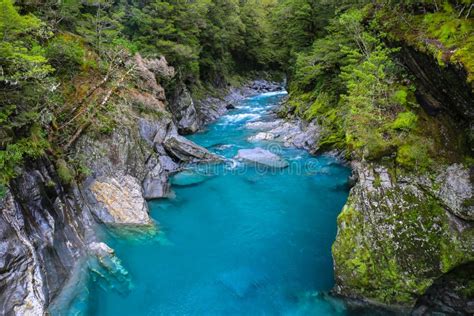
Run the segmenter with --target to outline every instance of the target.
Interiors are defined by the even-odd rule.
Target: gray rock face
[[[178,131],[182,134],[190,134],[196,132],[200,127],[202,123],[199,117],[196,109],[191,95],[188,89],[184,86],[177,89],[177,95],[174,101],[170,104],[169,108],[175,119],[176,124]]]
[[[263,80],[256,80],[250,84],[250,88],[258,92],[259,93],[274,92],[279,91],[283,91],[283,87],[279,83],[271,82]]]
[[[30,162],[24,173],[10,184],[12,189],[0,203],[0,314],[5,315],[17,314],[22,315],[41,315],[46,311],[47,307],[60,291],[80,257],[84,255],[83,246],[90,233],[89,227],[92,223],[87,209],[82,209],[75,204],[73,196],[65,193],[57,178],[54,168],[48,161],[39,160],[35,162]]]
[[[443,174],[438,178],[439,183],[425,177],[412,174],[397,174],[389,171],[388,167],[378,164],[371,164],[363,162],[353,162],[352,166],[358,178],[356,185],[352,188],[347,202],[338,218],[338,233],[333,248],[336,284],[335,291],[339,294],[351,297],[367,299],[387,304],[399,304],[411,308],[417,300],[433,283],[437,279],[447,272],[474,259],[474,239],[472,223],[452,215],[451,209],[445,206],[446,202],[436,196],[431,190],[437,188],[453,187],[450,179]],[[465,190],[452,190],[458,192]]]
[[[455,215],[467,220],[474,221],[474,213],[473,190],[470,172],[468,169],[459,164],[454,164],[446,168],[446,170],[439,175],[436,180],[440,185],[439,191],[435,192],[438,197],[449,209]]]
[[[286,121],[278,119],[278,120],[267,122],[253,122],[246,124],[246,128],[263,131],[251,137],[250,136],[249,141],[275,140],[283,143],[284,146],[289,147],[294,147],[304,149],[314,153],[319,149],[317,144],[320,137],[321,128],[315,123],[306,124],[299,120],[291,121]]]
[[[211,153],[206,149],[192,142],[181,136],[173,136],[166,139],[163,145],[169,156],[173,158],[179,162],[185,162],[189,163],[194,162],[217,162],[222,161],[222,158],[216,155]]]
[[[288,167],[288,163],[283,159],[277,155],[267,150],[260,148],[255,148],[253,149],[243,149],[239,150],[237,155],[236,155],[235,159],[241,160],[247,162],[265,166],[273,168],[284,168]]]
[[[151,94],[155,99],[163,103],[166,101],[165,91],[162,86],[158,83],[157,78],[158,77],[169,79],[174,76],[174,70],[172,67],[168,66],[166,61],[163,57],[157,60],[155,59],[146,59],[142,58],[139,54],[136,54],[132,62],[135,66],[137,72],[140,78],[140,84],[144,90]]]
[[[136,178],[129,175],[123,175],[125,176],[109,177],[96,179],[88,188],[94,200],[91,199],[90,204],[94,206],[92,209],[97,218],[102,222],[106,224],[125,225],[142,225],[149,226],[153,224],[148,214],[148,207],[143,196],[141,184]]]
[[[169,194],[170,188],[168,181],[168,175],[170,170],[165,169],[160,162],[157,162],[153,169],[148,173],[143,182],[143,195],[145,199],[154,199],[166,197]]]

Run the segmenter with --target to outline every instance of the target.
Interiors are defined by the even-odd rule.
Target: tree
[[[37,156],[42,154],[44,149],[48,147],[40,121],[44,98],[48,90],[53,86],[48,77],[53,70],[44,55],[44,51],[40,45],[39,40],[43,40],[50,36],[39,19],[32,15],[20,15],[14,6],[12,0],[0,0],[0,34],[1,38],[0,47],[0,184],[5,185],[9,179],[16,175],[15,167],[27,156]]]

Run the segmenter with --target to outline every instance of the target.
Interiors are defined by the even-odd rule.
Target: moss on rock
[[[358,170],[361,180],[352,190],[348,201],[338,218],[338,234],[333,249],[336,277],[336,291],[344,295],[368,299],[387,304],[398,304],[412,306],[417,298],[424,293],[434,280],[444,273],[461,264],[474,259],[474,252],[472,248],[474,237],[472,228],[461,232],[452,227],[450,215],[442,206],[438,200],[416,186],[417,179],[401,182],[391,181],[380,181],[387,178],[385,170],[375,170],[366,165],[358,165]]]

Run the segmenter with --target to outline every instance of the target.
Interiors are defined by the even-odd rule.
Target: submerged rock
[[[219,276],[219,282],[232,292],[235,295],[242,298],[248,295],[251,291],[253,289],[263,286],[267,283],[267,275],[258,270],[247,267],[244,267],[231,271],[223,273]]]
[[[171,179],[171,183],[172,185],[183,186],[188,186],[198,184],[203,182],[209,179],[208,175],[201,174],[193,170],[186,170],[174,175]]]
[[[89,189],[95,201],[91,203],[94,207],[92,209],[95,216],[101,221],[106,224],[131,225],[144,225],[148,226],[153,224],[148,214],[148,207],[142,193],[141,186],[137,179],[129,175],[124,175],[116,178],[110,177],[95,180],[90,186]]]
[[[99,281],[99,285],[105,284],[106,290],[112,289],[122,294],[127,294],[131,289],[132,285],[130,276],[127,270],[123,266],[119,258],[115,254],[114,250],[106,244],[102,242],[93,242],[89,244],[89,252],[91,256],[91,259],[89,263],[89,268],[93,273],[93,278]]]
[[[273,168],[284,168],[288,167],[288,162],[279,156],[267,150],[258,147],[253,149],[243,149],[239,150],[237,156],[236,154],[235,159],[241,160],[252,163],[262,165]]]

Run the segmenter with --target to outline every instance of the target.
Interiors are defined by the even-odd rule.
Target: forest
[[[185,82],[198,95],[204,91],[242,82],[243,78],[263,72],[288,76],[291,111],[308,120],[316,119],[327,128],[321,147],[350,148],[351,153],[373,159],[394,154],[398,163],[408,168],[424,169],[435,159],[452,159],[450,152],[438,157],[436,128],[423,125],[414,95],[415,89],[407,74],[394,59],[401,41],[409,42],[432,55],[440,64],[453,63],[463,65],[472,85],[473,53],[472,1],[355,1],[295,0],[273,1],[200,0],[194,1],[74,1],[26,1],[2,0],[0,30],[2,34],[0,57],[1,77],[1,95],[0,166],[2,187],[15,175],[15,168],[27,157],[37,157],[47,153],[58,159],[65,158],[70,142],[78,131],[75,127],[94,123],[105,133],[116,124],[106,116],[112,105],[98,104],[99,100],[84,100],[99,82],[77,86],[90,78],[102,77],[106,81],[119,81],[119,72],[126,73],[126,58],[138,52],[144,56],[164,56],[177,70],[175,81]]]

